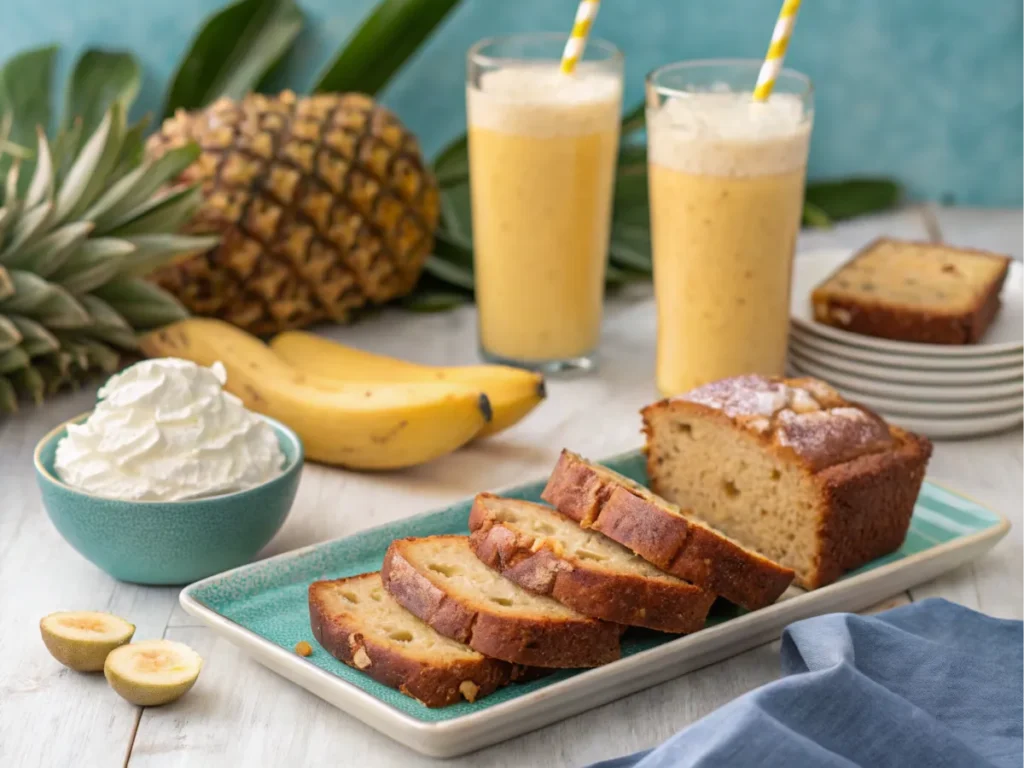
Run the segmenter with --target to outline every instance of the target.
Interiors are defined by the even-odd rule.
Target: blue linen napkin
[[[797,622],[784,629],[781,647],[783,678],[738,698],[690,726],[653,750],[594,764],[591,768],[727,768],[734,766],[773,768],[884,766],[943,768],[976,768],[1022,766],[1024,707],[1024,632],[1020,621],[998,620],[941,599],[930,599],[870,616],[832,614]]]

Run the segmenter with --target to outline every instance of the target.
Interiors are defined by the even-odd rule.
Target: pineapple
[[[155,162],[141,163],[141,129],[127,130],[121,106],[114,106],[75,157],[61,158],[60,147],[73,145],[75,137],[64,134],[53,149],[40,130],[32,174],[22,174],[16,160],[6,175],[0,210],[0,414],[16,410],[20,399],[39,402],[65,385],[72,385],[94,371],[114,372],[120,365],[122,353],[136,350],[136,332],[151,329],[186,316],[186,310],[176,299],[141,277],[175,255],[210,248],[216,239],[175,234],[183,222],[191,218],[200,201],[198,188],[164,187],[198,156],[198,147],[186,145]]]
[[[344,322],[365,305],[382,303],[411,292],[433,247],[433,233],[440,212],[437,184],[422,157],[416,140],[390,112],[362,94],[321,94],[300,98],[286,90],[277,96],[250,94],[239,102],[224,98],[201,112],[178,112],[146,146],[152,158],[193,139],[203,151],[198,161],[183,174],[182,180],[202,183],[205,203],[186,231],[222,235],[221,244],[208,252],[181,259],[154,272],[153,279],[195,313],[218,317],[256,334],[265,335],[327,319]]]

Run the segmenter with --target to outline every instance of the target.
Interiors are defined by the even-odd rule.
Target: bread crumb
[[[478,695],[479,687],[471,681],[467,680],[459,684],[459,691],[468,702],[473,703]]]
[[[362,647],[359,647],[356,651],[353,657],[353,662],[358,669],[365,669],[373,664],[371,659]]]
[[[307,657],[313,654],[313,648],[307,641],[301,641],[296,644],[294,649],[295,653],[303,657]]]

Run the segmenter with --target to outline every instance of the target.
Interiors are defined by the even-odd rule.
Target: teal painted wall
[[[904,181],[912,197],[975,205],[1018,206],[1022,201],[1022,7],[1021,0],[805,0],[786,64],[807,72],[816,83],[818,112],[812,145],[810,175],[816,179],[858,174],[887,174]],[[29,46],[55,41],[65,45],[64,70],[87,44],[136,51],[146,68],[139,111],[157,111],[169,75],[202,17],[225,4],[222,0],[4,0],[0,30],[0,59]],[[762,56],[780,0],[604,0],[594,33],[617,44],[626,53],[627,104],[641,100],[643,76],[653,67],[672,60],[719,56]],[[531,30],[561,30],[569,28],[577,0],[466,0],[385,92],[384,98],[419,135],[430,154],[464,129],[464,52],[471,43],[484,36]],[[309,85],[333,52],[374,4],[374,0],[297,0],[308,16],[306,29],[280,80],[298,89]]]

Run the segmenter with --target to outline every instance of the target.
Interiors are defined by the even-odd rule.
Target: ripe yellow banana
[[[394,469],[417,465],[453,451],[473,438],[490,419],[490,406],[486,396],[477,389],[454,383],[351,383],[328,380],[299,371],[285,363],[258,339],[231,325],[215,320],[194,318],[181,321],[142,337],[141,347],[146,356],[175,356],[208,366],[219,360],[228,371],[226,389],[239,397],[248,408],[275,418],[293,428],[303,441],[309,459],[356,469]]]
[[[371,381],[390,382],[448,382],[466,385],[484,392],[489,398],[493,412],[492,419],[477,436],[482,437],[497,433],[515,424],[540,403],[546,397],[543,375],[506,366],[490,365],[447,367],[426,366],[357,349],[305,332],[291,331],[279,334],[270,341],[270,348],[287,363],[306,373],[345,382]]]

